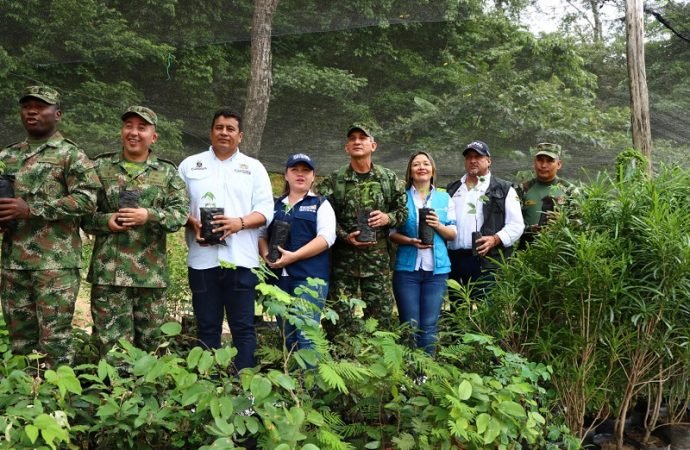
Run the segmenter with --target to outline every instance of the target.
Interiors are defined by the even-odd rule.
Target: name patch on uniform
[[[532,206],[536,205],[536,201],[532,200],[526,200],[525,202],[525,206]]]
[[[314,212],[314,214],[317,210],[317,205],[311,205],[307,206],[300,206],[299,209],[300,212]]]

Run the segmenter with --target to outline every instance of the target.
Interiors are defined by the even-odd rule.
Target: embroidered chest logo
[[[197,160],[195,166],[196,167],[192,167],[191,170],[208,170],[206,169],[208,168],[203,166],[203,162],[201,160]]]
[[[299,209],[300,212],[309,212],[316,213],[317,209],[317,205],[311,205],[307,206],[300,206]]]
[[[241,163],[243,164],[239,164],[239,168],[234,169],[235,172],[239,173],[243,173],[249,175],[251,175],[251,170],[250,172],[249,167],[247,164]]]

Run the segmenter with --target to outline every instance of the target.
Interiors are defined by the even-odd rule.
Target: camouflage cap
[[[47,86],[44,85],[40,86],[29,86],[25,88],[19,100],[19,103],[23,103],[27,98],[35,98],[40,100],[48,104],[53,105],[59,104],[60,100],[60,96],[57,90]]]
[[[545,143],[541,143],[537,144],[536,149],[535,157],[542,155],[548,156],[556,160],[560,160],[562,152],[560,145],[551,143]]]
[[[372,139],[374,139],[374,137],[367,127],[362,124],[358,123],[353,123],[348,129],[347,136],[349,137],[352,132],[356,130],[360,131]]]
[[[155,112],[149,108],[142,106],[130,106],[126,111],[121,117],[123,121],[128,117],[132,115],[136,115],[140,117],[145,121],[150,124],[156,126],[157,124],[157,116]]]

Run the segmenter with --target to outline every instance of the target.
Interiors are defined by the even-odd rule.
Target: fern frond
[[[332,363],[326,363],[324,362],[318,366],[319,374],[324,381],[330,388],[335,389],[345,394],[349,393],[344,379],[340,375]]]
[[[317,433],[316,438],[321,445],[321,448],[329,450],[354,450],[353,446],[347,443],[342,441],[341,437],[337,434],[325,428],[321,428]]]
[[[398,436],[392,438],[392,442],[396,444],[399,450],[411,450],[416,448],[416,443],[415,439],[411,434],[407,433],[402,433]]]

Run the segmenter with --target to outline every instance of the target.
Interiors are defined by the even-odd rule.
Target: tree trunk
[[[271,36],[273,15],[280,0],[255,0],[251,38],[251,71],[246,102],[243,117],[243,129],[244,135],[242,148],[245,153],[255,156],[260,152],[263,131],[266,123],[270,98],[272,82],[272,65]]]
[[[598,44],[603,43],[603,27],[602,23],[600,10],[602,6],[600,0],[589,0],[589,4],[593,19],[594,37],[594,42]]]
[[[651,157],[652,147],[648,92],[646,80],[646,75],[644,49],[644,36],[643,5],[642,0],[626,0],[626,15],[627,53],[627,63],[629,82],[633,146],[647,157],[649,163],[647,170],[651,175]]]

